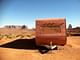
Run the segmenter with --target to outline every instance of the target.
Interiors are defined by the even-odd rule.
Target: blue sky
[[[9,25],[27,25],[29,27],[35,27],[35,20],[39,18],[66,18],[67,26],[69,25],[67,24],[72,24],[73,27],[80,26],[80,0],[3,0],[2,4],[1,2],[0,5],[1,3],[0,12],[0,26]]]

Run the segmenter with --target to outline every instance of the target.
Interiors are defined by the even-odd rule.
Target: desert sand
[[[0,46],[1,46],[0,49],[0,60],[80,60],[80,36],[71,36],[67,37],[67,42],[65,46],[58,46],[58,50],[51,50],[48,52],[44,54],[42,54],[37,50],[39,49],[20,49],[8,47],[2,47],[1,45],[4,45],[10,43],[12,44],[8,44],[10,45],[13,44],[12,46],[16,46],[14,47],[18,46],[14,44],[18,44],[21,44],[26,47],[28,45],[24,45],[27,44],[26,40],[24,40],[24,43],[23,40],[19,40],[21,39],[30,39],[35,38],[35,32],[32,30],[26,30],[22,29],[24,30],[16,29],[11,29],[13,30],[9,29],[0,29],[0,33],[3,35],[0,35]],[[34,44],[29,41],[30,43],[34,45]],[[10,42],[14,42],[14,43],[12,43]],[[16,41],[16,43],[15,42]]]
[[[58,46],[58,50],[51,50],[48,52],[44,54],[41,54],[37,49],[33,50],[28,50],[30,49],[26,50],[28,49],[18,49],[8,48],[0,47],[0,60],[80,60],[80,36],[69,36],[71,37],[67,37],[67,44],[64,46]]]

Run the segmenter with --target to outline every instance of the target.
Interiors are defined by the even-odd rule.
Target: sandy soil
[[[20,49],[6,48],[0,47],[0,60],[80,60],[80,36],[75,36],[77,37],[71,36],[73,37],[67,37],[67,44],[64,46],[58,46],[59,49],[57,50],[52,50],[45,54],[41,54],[38,50],[34,50]]]

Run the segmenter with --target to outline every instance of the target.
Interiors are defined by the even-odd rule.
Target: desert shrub
[[[5,33],[4,38],[7,37],[5,38],[10,38],[12,37],[8,34],[6,34]]]
[[[5,38],[10,38],[8,39],[15,38],[15,35],[11,34],[7,34],[3,35],[4,37]]]
[[[26,35],[27,37],[31,37],[31,35]]]
[[[21,35],[17,35],[16,37],[24,38],[23,37],[25,36]]]
[[[1,34],[0,36],[1,40],[2,38],[6,38],[8,37],[4,34]]]
[[[14,34],[10,34],[11,37],[14,38],[17,36]]]
[[[2,36],[4,35],[0,34],[0,40],[4,37]]]

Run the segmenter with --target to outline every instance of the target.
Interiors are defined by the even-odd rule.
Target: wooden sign
[[[52,45],[65,45],[66,43],[66,19],[62,18],[53,18],[51,19],[40,19],[36,20],[36,44],[39,45],[50,45],[51,41],[52,43]]]

